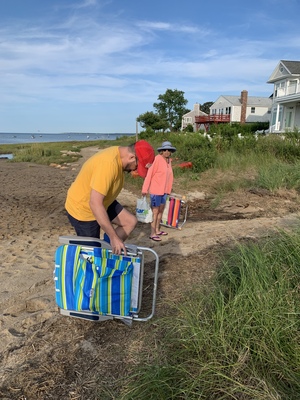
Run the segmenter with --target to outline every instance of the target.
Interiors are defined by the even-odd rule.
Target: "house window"
[[[285,82],[283,81],[278,82],[280,83],[276,83],[276,85],[275,85],[277,89],[284,89],[285,85]]]
[[[280,81],[282,82],[279,82],[275,84],[274,93],[275,97],[285,96],[283,95],[285,95],[285,81]]]
[[[297,81],[298,80],[290,80],[288,86],[288,94],[294,94],[296,93]]]
[[[255,107],[251,107],[251,113],[254,114],[255,112]]]
[[[230,115],[231,113],[231,107],[226,107],[225,115],[226,113],[226,115]]]

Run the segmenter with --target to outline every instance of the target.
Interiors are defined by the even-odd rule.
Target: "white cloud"
[[[245,37],[236,26],[223,25],[218,31],[218,24],[205,24],[205,18],[187,22],[161,19],[122,18],[119,16],[125,11],[120,8],[111,10],[107,5],[116,3],[109,1],[83,0],[79,1],[62,2],[62,7],[70,7],[66,13],[54,22],[53,18],[1,23],[0,28],[0,68],[1,104],[42,104],[46,102],[72,104],[122,103],[122,107],[129,103],[139,104],[148,103],[152,105],[160,94],[168,88],[182,90],[190,101],[212,101],[221,94],[227,93],[235,94],[246,88],[250,95],[267,95],[272,88],[266,82],[280,59],[295,59],[295,51],[300,49],[300,35],[289,32],[281,32],[276,27],[275,34]],[[245,28],[251,20],[250,16],[241,21],[239,28]],[[259,21],[264,20],[265,14],[259,13]]]
[[[182,33],[189,33],[187,34],[195,33],[203,35],[207,35],[208,33],[209,32],[204,29],[199,28],[199,26],[191,25],[186,25],[183,23],[178,23],[178,24],[166,22],[152,21],[141,21],[137,23],[136,22],[136,26],[141,29],[149,31],[166,31]]]

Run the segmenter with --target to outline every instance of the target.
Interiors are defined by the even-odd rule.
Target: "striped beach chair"
[[[135,320],[140,321],[147,321],[153,317],[155,310],[159,260],[157,253],[153,249],[130,245],[126,245],[127,255],[114,255],[108,243],[99,239],[74,236],[60,236],[59,240],[60,244],[55,253],[55,266],[54,275],[56,303],[62,315],[96,321],[103,321],[109,319],[120,319],[129,325]],[[155,262],[152,297],[152,307],[148,314],[141,317],[139,313],[141,313],[144,270],[144,252],[150,252]]]
[[[162,217],[161,224],[168,227],[178,229],[180,230],[185,223],[187,219],[188,206],[186,202],[183,198],[179,198],[174,196],[168,196],[167,199],[165,208]]]

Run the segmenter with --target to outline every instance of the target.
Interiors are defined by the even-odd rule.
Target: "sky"
[[[136,117],[147,111],[155,111],[153,105],[167,89],[183,91],[189,110],[196,103],[215,102],[220,95],[240,95],[242,90],[247,90],[249,96],[271,96],[274,87],[267,82],[280,60],[300,61],[300,31],[299,26],[300,0],[225,0],[206,1],[196,0],[0,0],[0,132],[49,133],[76,132],[99,133],[136,133]]]

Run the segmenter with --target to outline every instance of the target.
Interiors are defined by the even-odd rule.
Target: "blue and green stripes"
[[[110,314],[124,316],[130,316],[131,290],[133,271],[133,262],[138,262],[140,259],[123,256],[117,256],[105,249],[97,248],[87,250],[78,245],[62,245],[56,250],[55,259],[55,278],[56,300],[57,305],[62,309],[82,311],[90,311],[103,315]]]

